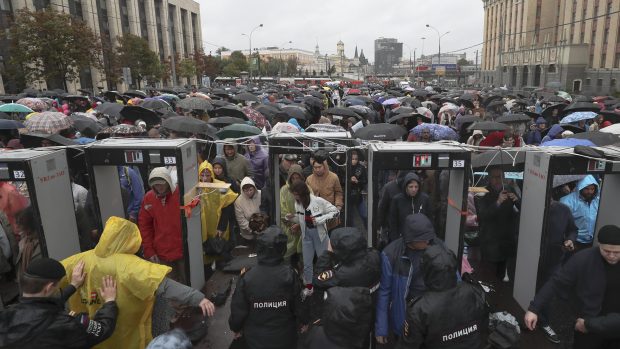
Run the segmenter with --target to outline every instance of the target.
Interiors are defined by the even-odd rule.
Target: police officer
[[[320,289],[325,289],[336,286],[347,287],[368,287],[373,293],[378,287],[381,274],[381,259],[379,254],[374,248],[368,248],[366,240],[360,231],[357,228],[347,227],[336,229],[332,232],[328,249],[318,259],[315,267],[316,271],[313,281],[314,286]]]
[[[0,348],[89,348],[109,338],[115,329],[116,319],[118,311],[116,303],[116,282],[109,276],[104,276],[99,294],[105,302],[91,321],[86,313],[77,315],[65,311],[64,303],[82,284],[85,278],[83,262],[79,263],[73,271],[71,279],[71,284],[60,291],[60,297],[57,296],[59,292],[58,283],[65,275],[65,269],[60,262],[46,257],[32,261],[24,273],[20,277],[20,287],[23,294],[18,304],[10,307],[0,313]]]
[[[427,248],[422,257],[420,265],[427,291],[420,297],[413,300],[409,305],[401,339],[396,347],[400,349],[411,348],[422,348],[433,349],[438,348],[465,349],[482,347],[482,334],[487,327],[488,315],[484,292],[479,285],[474,282],[462,282],[457,285],[455,274],[457,270],[457,263],[454,254],[442,245],[434,245]]]
[[[288,264],[283,264],[283,256],[286,251],[287,239],[286,235],[277,226],[270,226],[257,239],[257,253],[258,265],[242,274],[238,281],[231,303],[231,314],[229,320],[229,327],[235,334],[235,340],[244,337],[248,349],[287,349],[296,347],[297,335],[297,321],[304,315],[301,306],[301,281],[297,272]]]

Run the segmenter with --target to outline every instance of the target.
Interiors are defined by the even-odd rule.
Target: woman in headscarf
[[[200,198],[201,206],[201,214],[202,238],[203,242],[216,237],[226,240],[230,239],[229,219],[234,216],[234,206],[232,205],[238,195],[229,188],[220,189],[212,188],[203,188]],[[223,184],[224,182],[215,178],[212,165],[205,160],[199,167],[199,181],[203,183]],[[210,264],[216,260],[218,256],[205,255],[204,260],[205,264]]]

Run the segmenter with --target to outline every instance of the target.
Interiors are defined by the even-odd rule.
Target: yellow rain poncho
[[[221,193],[220,190],[215,189],[204,188],[201,197],[201,214],[202,236],[203,242],[217,235],[217,228],[221,215],[222,209],[234,203],[238,194],[234,193],[231,189],[227,189],[225,193]],[[216,179],[213,170],[212,166],[209,162],[205,161],[199,165],[199,179],[204,170],[209,171],[214,184],[215,183],[224,183],[224,182]],[[205,264],[211,263],[215,258],[211,256],[205,256],[204,260]],[[230,234],[227,228],[223,235],[223,239],[228,240]]]
[[[130,221],[116,217],[110,217],[107,222],[100,240],[95,249],[72,256],[62,261],[69,277],[72,273],[74,266],[82,259],[85,263],[86,281],[68,301],[70,310],[77,312],[87,312],[92,318],[103,302],[97,291],[101,284],[102,276],[111,275],[115,278],[117,285],[117,297],[116,301],[119,309],[115,331],[111,337],[94,348],[110,348],[114,349],[127,348],[143,349],[152,340],[151,323],[152,311],[155,298],[155,292],[166,275],[171,271],[170,267],[149,262],[135,255],[141,246],[142,240],[138,227]],[[62,283],[66,284],[69,281],[65,278]]]

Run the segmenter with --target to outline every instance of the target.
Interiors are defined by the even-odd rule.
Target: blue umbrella
[[[0,119],[0,130],[6,130],[24,128],[26,127],[20,122],[14,120]]]
[[[565,124],[572,123],[584,120],[593,119],[597,116],[597,113],[590,111],[582,111],[580,112],[575,112],[568,115],[563,118],[560,122],[560,124]]]
[[[453,129],[448,126],[436,124],[424,123],[417,126],[410,130],[410,133],[412,133],[418,138],[420,138],[423,130],[429,129],[431,134],[431,141],[450,140],[458,140],[459,138],[457,133]]]
[[[585,139],[571,138],[567,138],[565,139],[557,139],[545,142],[540,145],[543,146],[553,146],[574,147],[579,145],[584,146],[596,146],[596,144],[595,144],[589,140]]]

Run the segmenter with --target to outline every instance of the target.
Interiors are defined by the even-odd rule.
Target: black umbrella
[[[78,114],[72,114],[69,116],[73,121],[73,127],[86,137],[91,138],[95,138],[97,134],[103,127],[100,123],[86,116]]]
[[[474,115],[465,115],[457,117],[456,122],[461,124],[462,125],[466,123],[480,122],[484,121],[481,118]]]
[[[600,111],[602,112],[598,112],[598,114],[603,116],[605,121],[608,121],[614,124],[620,122],[620,114],[610,111]]]
[[[233,124],[228,126],[227,126],[220,130],[216,134],[220,139],[235,138],[249,137],[261,134],[262,130],[257,127],[245,124]]]
[[[324,111],[325,114],[336,115],[337,115],[345,117],[351,117],[358,118],[359,120],[359,115],[354,111],[352,109],[341,107],[333,107]]]
[[[397,114],[391,117],[387,122],[391,124],[402,119],[412,118],[417,117],[422,117],[426,119],[428,119],[427,118],[420,114],[416,113],[403,113],[401,114]]]
[[[574,134],[586,132],[586,130],[575,125],[569,124],[560,124],[561,127],[566,131],[570,131],[574,133]]]
[[[120,111],[123,109],[124,105],[118,103],[110,102],[106,102],[99,105],[95,108],[96,111],[100,113],[105,114],[112,117],[120,118]]]
[[[502,131],[506,130],[509,126],[505,124],[497,122],[491,121],[483,121],[481,122],[477,122],[471,125],[466,129],[469,131],[477,130],[486,131]]]
[[[565,116],[571,113],[585,111],[600,112],[601,109],[599,105],[594,103],[586,102],[574,102],[563,109],[560,115]]]
[[[557,104],[555,104],[547,107],[541,112],[541,116],[546,119],[547,119],[552,116],[554,110],[558,110],[558,119],[561,119],[560,115],[562,115],[561,113],[567,106],[567,104],[561,103]]]
[[[3,112],[0,112],[0,119],[6,119],[10,120],[13,118],[7,114]]]
[[[215,112],[216,116],[229,116],[239,118],[246,120],[248,119],[244,112],[243,111],[237,107],[233,105],[229,105],[227,106],[226,106],[215,109]]]
[[[155,125],[160,123],[161,119],[157,113],[151,110],[138,106],[124,106],[120,111],[120,116],[127,120],[135,121],[139,119],[143,120],[147,125]]]
[[[323,99],[324,97],[324,95],[320,92],[312,90],[308,92],[308,95],[319,99]]]
[[[501,106],[505,106],[506,102],[500,99],[501,100],[494,100],[487,104],[486,107],[487,109]]]
[[[41,141],[45,139],[59,146],[70,146],[78,144],[70,139],[64,137],[58,134],[50,134],[30,133],[20,134],[20,143],[26,148],[32,148],[41,147]]]
[[[123,97],[116,91],[107,91],[102,94],[106,97],[106,99],[113,101],[118,100],[123,100]]]
[[[411,107],[400,107],[395,110],[392,111],[396,114],[416,113],[417,113],[417,110]]]
[[[463,105],[468,108],[474,108],[474,106],[473,102],[467,99],[459,99],[458,102],[461,105]]]
[[[66,95],[61,98],[70,101],[81,100],[79,99],[88,101],[89,99],[89,97],[88,96],[80,95]]]
[[[508,171],[522,170],[524,166],[525,160],[526,152],[522,151],[516,151],[499,149],[497,150],[491,150],[480,153],[481,154],[472,155],[472,167],[478,169],[484,169],[490,167],[500,167]]]
[[[490,95],[484,99],[483,105],[486,107],[488,107],[491,102],[498,101],[500,101],[504,98],[500,95]],[[502,105],[506,103],[501,103]]]
[[[233,124],[241,124],[246,123],[246,121],[242,119],[234,117],[227,116],[224,116],[220,117],[210,118],[207,122],[207,123],[216,127],[220,128]]]
[[[221,100],[211,100],[210,103],[215,107],[221,107],[235,105],[227,101]]]
[[[589,132],[577,133],[566,138],[586,139],[589,140],[598,146],[605,146],[620,143],[620,137],[616,134],[597,131],[591,131]]]
[[[25,128],[25,127],[21,122],[14,120],[5,119],[3,118],[4,119],[0,119],[0,130],[10,130],[14,129]]]
[[[308,96],[304,97],[304,104],[305,104],[310,107],[321,108],[325,107],[324,106],[323,100],[313,96]]]
[[[188,97],[177,102],[177,107],[188,110],[195,110],[210,111],[214,109],[213,105],[207,99],[198,97]]]
[[[172,111],[172,107],[165,101],[160,99],[150,99],[143,101],[140,105],[141,107],[153,110],[158,112],[163,113],[166,111]]]
[[[131,97],[146,98],[147,96],[147,94],[145,92],[138,90],[129,90],[125,92],[124,95],[131,96]]]
[[[541,114],[533,112],[527,111],[523,111],[523,113],[531,118],[535,119],[534,120],[538,118],[539,117],[541,117]]]
[[[381,123],[379,124],[372,124],[362,128],[355,132],[353,136],[360,139],[367,140],[377,140],[384,141],[401,140],[403,136],[407,134],[407,130],[404,126],[398,125]]]
[[[313,118],[312,117],[305,108],[291,105],[292,106],[286,106],[282,108],[282,111],[286,113],[290,118],[292,118],[300,120],[310,120]]]
[[[429,95],[428,91],[421,89],[420,89],[413,91],[411,94],[416,97],[425,97]]]
[[[528,115],[522,114],[506,114],[497,118],[495,121],[501,123],[522,123],[531,121],[531,119]]]
[[[194,134],[213,135],[214,133],[210,131],[208,124],[204,121],[192,117],[186,116],[176,116],[165,119],[162,123],[162,126],[167,129],[174,131]]]
[[[252,94],[247,92],[243,92],[238,94],[233,97],[234,99],[240,101],[253,102],[257,102],[259,101],[258,97]]]

